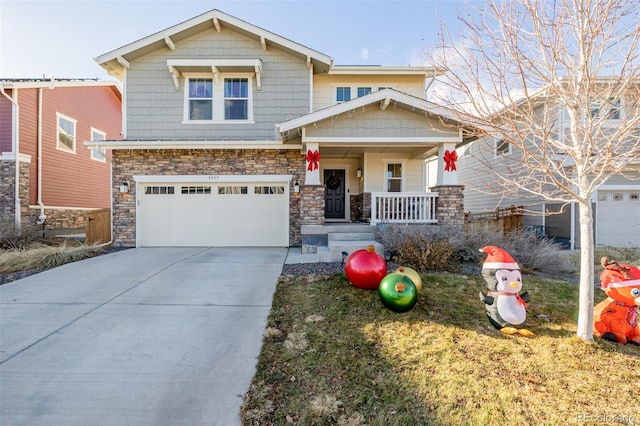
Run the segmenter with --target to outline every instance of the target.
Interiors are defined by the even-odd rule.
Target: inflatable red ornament
[[[381,281],[387,273],[387,266],[385,260],[380,255],[376,253],[373,245],[369,245],[367,249],[363,249],[355,251],[346,259],[345,268],[346,277],[350,283],[354,286],[362,289],[373,290],[377,289]]]

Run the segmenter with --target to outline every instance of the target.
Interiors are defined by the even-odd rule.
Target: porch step
[[[337,241],[374,241],[374,232],[329,232],[328,235],[328,242]]]
[[[329,240],[328,245],[318,247],[317,250],[318,262],[340,262],[343,258],[343,252],[347,253],[347,256],[357,250],[366,249],[369,245],[373,245],[376,251],[379,255],[384,257],[384,246],[372,239],[352,240],[343,240],[340,239],[336,240]]]

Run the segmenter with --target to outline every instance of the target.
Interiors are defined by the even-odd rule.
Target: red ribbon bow
[[[452,151],[446,150],[444,155],[444,159],[446,163],[444,171],[456,171],[456,166],[455,162],[456,162],[458,158],[457,154],[455,150]]]
[[[306,160],[308,164],[307,170],[310,171],[317,170],[319,165],[320,157],[318,150],[315,150],[313,153],[311,150],[307,150]]]

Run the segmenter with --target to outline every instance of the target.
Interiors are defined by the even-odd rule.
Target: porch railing
[[[374,193],[371,193],[371,224],[375,225],[379,223],[399,223],[403,224],[414,223],[421,223],[426,224],[433,223],[437,223],[436,210],[437,192],[395,193]]]

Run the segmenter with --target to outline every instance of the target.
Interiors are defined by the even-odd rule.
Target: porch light
[[[363,177],[362,176],[362,169],[360,168],[358,168],[356,172],[356,176],[359,178]]]
[[[128,187],[128,183],[126,182],[122,182],[120,185],[119,189],[120,193],[128,193],[129,188]]]
[[[300,190],[300,186],[299,186],[298,182],[295,182],[294,187],[294,193],[297,194],[298,194]]]

